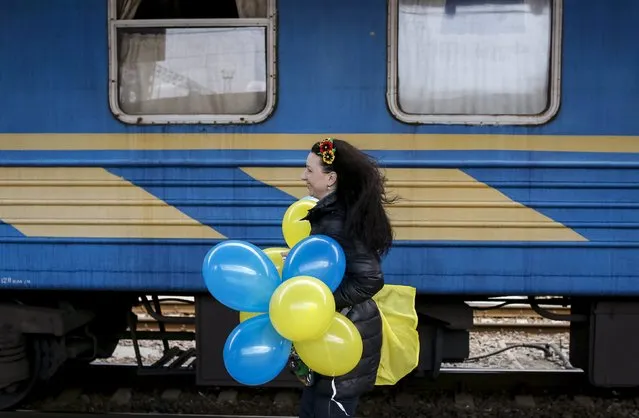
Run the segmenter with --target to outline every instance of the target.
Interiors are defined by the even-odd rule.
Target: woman
[[[300,408],[300,418],[309,418],[354,416],[359,397],[364,393],[373,389],[381,356],[382,334],[381,318],[376,304],[371,298],[385,285],[380,264],[381,258],[389,249],[392,243],[392,229],[383,204],[389,203],[384,190],[384,178],[371,158],[347,142],[337,139],[328,138],[313,145],[306,161],[306,166],[302,178],[306,183],[310,195],[320,200],[316,206],[310,210],[306,218],[311,224],[311,234],[326,235],[336,240],[342,247],[346,256],[346,272],[340,285],[334,292],[337,311],[344,313],[356,326],[363,338],[363,356],[355,369],[345,375],[334,378],[315,374],[303,392]]]

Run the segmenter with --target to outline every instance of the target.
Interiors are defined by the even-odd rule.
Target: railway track
[[[489,332],[505,330],[528,332],[532,330],[543,333],[558,333],[567,332],[569,328],[569,321],[554,321],[543,318],[527,305],[519,304],[508,305],[500,307],[491,307],[496,305],[490,302],[477,302],[468,304],[475,309],[474,314],[474,323],[473,332]],[[195,317],[195,309],[193,304],[170,301],[161,303],[162,314],[166,316],[189,318]],[[133,312],[138,317],[137,330],[151,332],[159,331],[159,324],[153,317],[149,315],[143,306],[134,307]],[[194,324],[183,324],[167,323],[164,328],[169,332],[195,332]],[[552,313],[564,315],[570,314],[570,307],[543,307]]]

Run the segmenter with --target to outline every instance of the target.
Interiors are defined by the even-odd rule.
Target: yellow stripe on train
[[[270,134],[250,133],[188,134],[170,133],[148,134],[137,133],[103,134],[0,134],[0,151],[52,151],[91,150],[97,151],[130,150],[288,150],[308,150],[311,144],[321,138],[329,135],[342,138],[365,150],[413,150],[417,151],[444,150],[470,151],[475,150],[533,151],[616,153],[639,153],[639,136],[590,136],[556,135],[425,134],[357,134],[323,133],[319,132],[310,134]]]
[[[101,168],[56,167],[52,168],[0,167],[0,221],[11,225],[25,235],[31,237],[147,238],[203,238],[212,239],[225,238],[219,232],[191,218],[176,208],[126,180]]]

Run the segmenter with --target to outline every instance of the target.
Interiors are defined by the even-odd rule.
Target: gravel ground
[[[93,362],[95,364],[135,364],[136,360],[134,348],[132,340],[126,340],[120,341],[112,357],[107,359],[100,359]],[[144,365],[150,365],[161,358],[163,354],[163,344],[161,341],[147,340],[139,340],[140,352]],[[172,347],[176,347],[185,350],[195,347],[195,342],[185,341],[172,341],[168,344]]]
[[[499,332],[482,332],[470,334],[470,357],[479,357],[519,344],[531,344],[538,345],[555,344],[567,358],[569,347],[569,333],[563,333],[554,334],[542,333],[536,334],[528,332],[506,331]],[[515,347],[511,349],[492,356],[462,363],[445,363],[441,367],[470,367],[475,368],[479,367],[507,369],[561,369],[565,368],[562,360],[559,355],[553,352],[551,357],[547,358],[543,350],[524,347]]]
[[[569,333],[553,334],[533,334],[529,332],[503,332],[478,332],[470,334],[470,357],[482,356],[517,344],[555,344],[568,357]],[[560,369],[565,368],[560,357],[555,353],[547,359],[545,353],[538,349],[517,347],[493,356],[463,363],[445,363],[441,367],[479,367],[509,369]],[[96,360],[95,364],[113,363],[120,364],[135,363],[135,356],[132,340],[122,340],[111,358],[102,360]],[[163,350],[161,341],[140,341],[140,348],[144,364],[149,365],[161,358]],[[175,341],[169,344],[184,349],[193,348],[196,343],[192,342]]]

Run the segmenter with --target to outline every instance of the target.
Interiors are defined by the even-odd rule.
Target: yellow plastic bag
[[[417,327],[418,321],[415,304],[416,289],[408,286],[386,285],[373,298],[377,304],[382,318],[383,338],[380,364],[375,385],[393,385],[417,367],[419,359],[419,352],[420,348]]]

